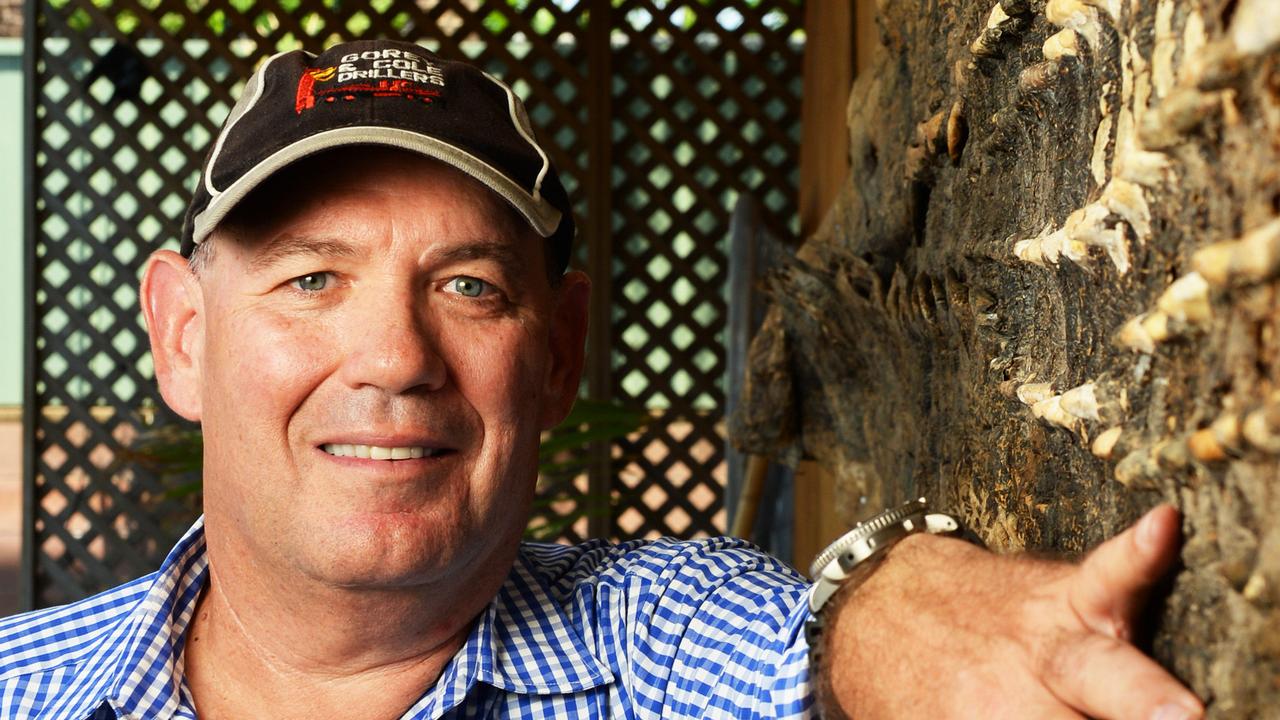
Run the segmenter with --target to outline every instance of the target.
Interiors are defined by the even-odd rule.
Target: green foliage
[[[613,441],[640,430],[649,418],[645,412],[607,402],[579,399],[564,421],[544,435],[540,448],[538,469],[540,493],[533,509],[538,518],[525,532],[528,539],[552,540],[578,519],[608,513],[608,502],[591,503],[571,492],[573,478],[586,470],[588,461],[586,450],[592,443]],[[144,433],[129,447],[120,452],[111,472],[132,464],[159,475],[165,488],[161,499],[179,502],[197,513],[203,481],[199,478],[203,457],[203,437],[200,430],[168,425]],[[548,517],[557,505],[570,505],[571,510]]]
[[[568,417],[559,425],[544,436],[540,446],[539,491],[533,507],[534,518],[524,533],[529,540],[552,541],[581,518],[604,516],[611,511],[611,500],[590,500],[574,490],[573,479],[587,470],[589,460],[586,450],[592,443],[613,441],[640,430],[650,418],[645,412],[610,403],[579,399]]]
[[[540,472],[547,472],[559,465],[548,465],[560,452],[581,449],[591,442],[613,440],[636,431],[648,421],[648,415],[644,412],[608,402],[579,399],[565,420],[549,432],[543,441],[540,453],[542,461]]]
[[[508,19],[503,14],[496,10],[493,10],[486,15],[482,22],[483,26],[491,33],[495,35],[499,35],[508,27],[509,23]]]
[[[205,17],[203,25],[213,36],[224,37],[242,23],[233,24],[228,17],[228,11],[245,16],[259,38],[270,38],[281,29],[277,13],[294,14],[301,11],[303,0],[221,0],[220,5]],[[655,0],[653,10],[658,14],[665,14],[676,28],[688,31],[696,27],[699,13],[707,13],[709,18],[727,6],[718,0]],[[341,28],[327,28],[319,14],[309,13],[300,22],[306,36],[316,38],[326,29],[354,38],[364,36],[372,26],[369,16],[355,3],[344,16],[340,11]],[[142,20],[134,10],[117,7],[116,0],[90,0],[91,6],[115,24],[117,30],[124,35],[152,34],[155,26]],[[161,32],[176,36],[199,34],[187,22],[197,19],[210,0],[184,0],[189,15],[172,10],[158,14],[154,19]],[[501,36],[510,26],[510,15],[525,15],[531,7],[531,0],[506,0],[489,3],[490,10],[481,18],[481,25],[494,36]],[[71,29],[81,32],[94,32],[100,22],[81,6],[71,7],[71,0],[44,0],[50,10],[67,13],[66,22]],[[528,18],[533,32],[540,35],[553,35],[566,28],[557,28],[557,15],[546,8],[536,8]],[[368,0],[363,7],[379,15],[387,14],[396,0]],[[390,24],[395,31],[403,33],[414,19],[409,13],[401,12],[391,18]],[[773,29],[781,25],[787,16],[774,9],[763,18],[766,27]],[[290,33],[276,42],[276,50],[302,46],[302,40]],[[136,0],[138,7],[148,11],[157,11],[161,6],[161,0]],[[342,11],[342,0],[321,0],[321,5],[330,10]],[[590,12],[584,9],[577,13],[578,26],[585,28],[589,23]],[[743,7],[759,8],[765,0],[741,0]],[[627,5],[626,0],[612,0],[613,7],[621,10]],[[799,0],[785,0],[798,11],[802,6]],[[557,3],[563,8],[573,7],[573,3]],[[649,14],[642,8],[628,11]]]
[[[531,26],[535,33],[539,35],[546,35],[551,31],[555,24],[555,17],[550,11],[545,8],[540,8],[535,11],[531,21]]]

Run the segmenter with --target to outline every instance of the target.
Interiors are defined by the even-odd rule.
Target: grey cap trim
[[[352,145],[378,145],[399,148],[442,161],[477,179],[510,203],[543,238],[554,234],[561,222],[561,213],[542,197],[534,197],[517,183],[489,164],[469,153],[438,139],[408,130],[375,126],[355,126],[335,129],[311,135],[272,154],[211,199],[207,207],[193,218],[193,243],[199,246],[237,204],[265,180],[289,164],[325,150]],[[212,174],[212,162],[206,173]]]
[[[289,51],[282,51],[271,56],[264,61],[258,70],[251,74],[242,93],[241,100],[235,104],[219,135],[204,174],[205,187],[211,198],[216,199],[222,192],[213,186],[212,171],[222,151],[223,145],[237,122],[255,106],[261,98],[265,83],[265,74],[268,66]]]
[[[483,72],[484,76],[503,90],[508,98],[508,110],[513,125],[522,138],[535,150],[541,160],[542,164],[534,183],[533,192],[533,197],[536,201],[541,199],[541,187],[550,169],[550,161],[546,153],[533,137],[533,132],[522,104],[510,87],[500,80],[487,72]]]

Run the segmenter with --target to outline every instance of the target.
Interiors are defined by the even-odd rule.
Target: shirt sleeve
[[[706,541],[656,543],[645,546],[627,566],[623,588],[626,619],[622,629],[628,646],[623,677],[638,717],[683,718],[780,718],[809,717],[812,704],[804,624],[809,615],[805,600],[808,583],[791,568],[741,540],[717,539]]]

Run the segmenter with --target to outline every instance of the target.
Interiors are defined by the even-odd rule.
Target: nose
[[[343,363],[341,374],[345,383],[352,388],[374,387],[393,394],[425,390],[437,390],[445,385],[448,375],[447,365],[439,350],[438,339],[431,330],[429,319],[419,310],[411,293],[393,295],[383,294],[380,299],[367,302],[360,312],[353,313],[346,331],[348,338],[348,354]]]

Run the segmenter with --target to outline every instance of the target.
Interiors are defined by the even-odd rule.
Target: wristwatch
[[[887,510],[857,525],[819,554],[811,565],[810,574],[815,582],[809,591],[808,602],[812,617],[806,622],[805,631],[809,649],[811,671],[815,677],[821,661],[823,631],[825,622],[823,610],[836,592],[846,585],[857,585],[882,560],[887,549],[906,536],[920,532],[935,534],[960,535],[964,532],[960,521],[951,515],[929,512],[926,498],[920,498],[896,508]]]

